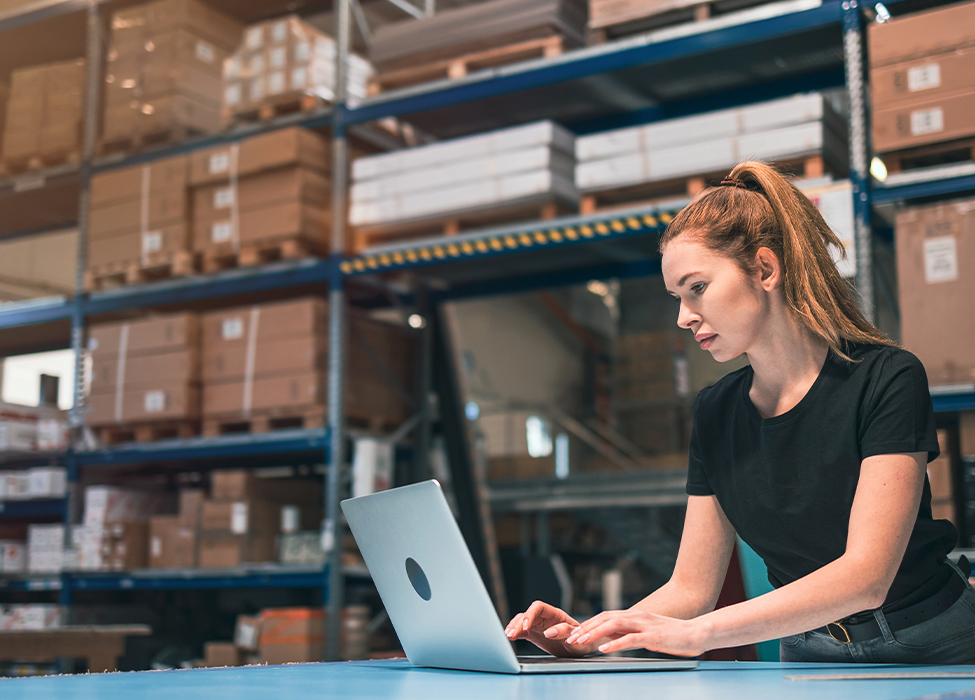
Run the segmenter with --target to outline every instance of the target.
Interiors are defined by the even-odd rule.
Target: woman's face
[[[730,257],[708,248],[693,235],[684,234],[667,243],[662,256],[662,270],[666,288],[680,303],[678,326],[692,331],[697,342],[719,362],[729,361],[747,352],[757,341],[768,318],[770,307],[769,295],[760,282],[759,274],[749,275]]]

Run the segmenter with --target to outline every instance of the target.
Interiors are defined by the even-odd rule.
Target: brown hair
[[[709,188],[701,193],[670,223],[658,243],[661,254],[669,242],[685,233],[699,237],[705,245],[732,258],[747,272],[753,271],[758,250],[764,247],[773,251],[783,265],[783,287],[787,303],[803,326],[826,342],[837,355],[850,360],[843,347],[843,340],[866,344],[895,345],[892,341],[865,318],[857,305],[850,287],[840,275],[829,250],[830,244],[844,250],[841,242],[809,199],[772,167],[762,162],[746,161],[736,166],[721,186]]]

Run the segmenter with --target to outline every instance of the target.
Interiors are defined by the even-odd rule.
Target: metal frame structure
[[[151,462],[229,459],[242,456],[305,455],[327,465],[325,538],[333,544],[325,570],[301,573],[303,584],[285,574],[269,574],[266,585],[320,585],[328,592],[329,624],[327,659],[336,659],[344,577],[340,563],[338,498],[345,485],[344,349],[348,284],[384,288],[383,273],[409,270],[418,283],[414,289],[396,293],[398,303],[415,305],[424,318],[436,319],[439,305],[452,300],[578,283],[595,279],[659,274],[659,264],[646,246],[676,211],[642,206],[628,211],[523,224],[367,250],[361,255],[334,254],[328,259],[281,263],[87,294],[80,285],[86,248],[88,184],[93,173],[234,141],[259,132],[295,125],[333,130],[332,251],[345,249],[348,137],[352,133],[387,148],[399,145],[368,127],[373,120],[404,116],[438,137],[548,118],[562,121],[581,134],[777,97],[797,91],[845,86],[851,96],[850,158],[857,229],[858,285],[867,311],[872,314],[871,213],[874,205],[975,192],[975,167],[961,166],[892,177],[884,184],[871,182],[867,166],[870,157],[863,43],[863,9],[856,0],[792,0],[789,13],[771,6],[754,10],[747,21],[727,19],[706,26],[656,32],[566,54],[384,94],[348,106],[344,87],[355,0],[337,0],[337,95],[333,106],[125,157],[93,158],[102,41],[99,0],[39,0],[22,11],[0,15],[0,33],[70,12],[87,12],[87,49],[90,71],[83,158],[79,166],[67,166],[0,181],[0,199],[14,200],[22,190],[67,185],[78,186],[79,280],[74,298],[36,301],[0,307],[0,342],[28,329],[71,323],[70,343],[81,365],[88,318],[145,308],[179,308],[198,302],[284,289],[326,292],[330,301],[329,428],[306,433],[164,442],[66,454],[72,485],[82,468]],[[766,50],[784,52],[783,69],[761,77],[741,67],[725,89],[667,96],[658,75],[673,70],[688,72],[716,58]],[[451,378],[436,380],[430,364],[435,351],[429,332],[424,336],[418,395],[418,416],[403,430],[416,429],[420,448],[430,443],[429,387]],[[95,577],[110,589],[136,588],[153,578],[71,576],[53,583],[24,581],[22,590],[62,590],[91,589]],[[975,388],[962,387],[954,393],[934,396],[937,411],[975,410]],[[77,497],[53,504],[6,505],[6,513],[53,514],[71,508]],[[503,509],[531,510],[539,495],[527,492],[493,499]],[[605,98],[573,104],[558,97],[597,84]],[[72,419],[77,430],[83,430],[83,384],[80,370]],[[212,587],[256,582],[243,575],[234,579],[212,577]],[[175,585],[183,578],[158,576],[144,587]],[[806,52],[790,65],[790,46]],[[424,12],[433,11],[433,0],[425,0]],[[892,9],[912,0],[892,0]],[[1,237],[35,233],[35,228]],[[451,451],[468,449],[459,441]]]

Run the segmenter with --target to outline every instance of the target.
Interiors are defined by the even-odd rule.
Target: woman
[[[680,304],[678,323],[720,362],[745,354],[750,366],[732,373],[697,396],[690,442],[687,513],[678,557],[671,581],[628,610],[603,612],[580,625],[563,611],[538,601],[512,619],[505,631],[510,639],[527,639],[554,656],[574,656],[636,648],[684,656],[779,638],[782,661],[975,663],[975,592],[960,568],[945,558],[958,539],[950,522],[932,519],[925,464],[939,455],[934,417],[924,369],[914,355],[900,349],[862,316],[828,249],[841,243],[809,200],[768,165],[748,161],[737,166],[721,185],[704,191],[674,219],[660,241],[664,282]],[[737,534],[764,559],[774,591],[754,599],[714,611]]]

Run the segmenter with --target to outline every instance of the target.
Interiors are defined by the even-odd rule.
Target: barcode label
[[[258,26],[247,29],[246,38],[246,44],[249,49],[259,48],[262,44],[263,40],[263,27]]]
[[[248,504],[245,502],[236,502],[232,504],[231,532],[235,534],[247,534]]]
[[[228,84],[225,90],[225,104],[229,106],[234,106],[240,104],[242,94],[241,85],[238,83],[231,83],[233,84]]]
[[[308,82],[308,73],[306,67],[302,66],[300,67],[296,67],[292,72],[292,89],[302,89],[306,87]]]
[[[229,152],[222,152],[217,154],[211,155],[209,162],[209,171],[211,174],[227,172],[229,168]]]
[[[911,128],[911,134],[915,136],[944,131],[944,123],[942,108],[938,107],[926,110],[919,110],[912,112],[910,116]]]
[[[287,58],[287,52],[286,47],[276,47],[270,51],[269,64],[272,69],[285,66]]]
[[[230,241],[232,237],[232,224],[228,221],[214,223],[211,228],[211,241],[214,243],[220,243]]]
[[[213,205],[215,209],[227,208],[233,206],[235,199],[235,189],[232,187],[227,187],[216,190],[214,193],[213,200]]]
[[[953,235],[935,237],[926,239],[923,245],[924,252],[925,280],[929,284],[958,280],[958,261],[956,240]]]
[[[305,41],[295,44],[295,54],[294,58],[296,63],[304,63],[309,60],[311,47],[309,42]]]
[[[268,94],[274,94],[281,93],[286,89],[285,74],[284,72],[279,71],[270,74],[268,77]]]
[[[160,251],[162,248],[162,232],[158,231],[144,233],[142,239],[142,250],[143,254],[148,254]]]
[[[196,41],[194,52],[196,58],[201,61],[210,64],[214,63],[215,57],[215,52],[213,47],[208,43],[201,41]]]
[[[238,339],[243,336],[244,326],[242,317],[233,317],[235,318],[225,319],[222,324],[221,333],[223,340],[229,340]]]
[[[166,396],[164,391],[158,390],[146,392],[144,399],[144,408],[147,413],[154,413],[164,411],[166,406]]]
[[[935,63],[921,66],[917,66],[913,67],[908,70],[908,91],[913,92],[920,91],[939,87],[941,85],[939,64]]]
[[[287,21],[281,21],[274,24],[272,28],[272,43],[280,43],[285,41],[287,37]]]

